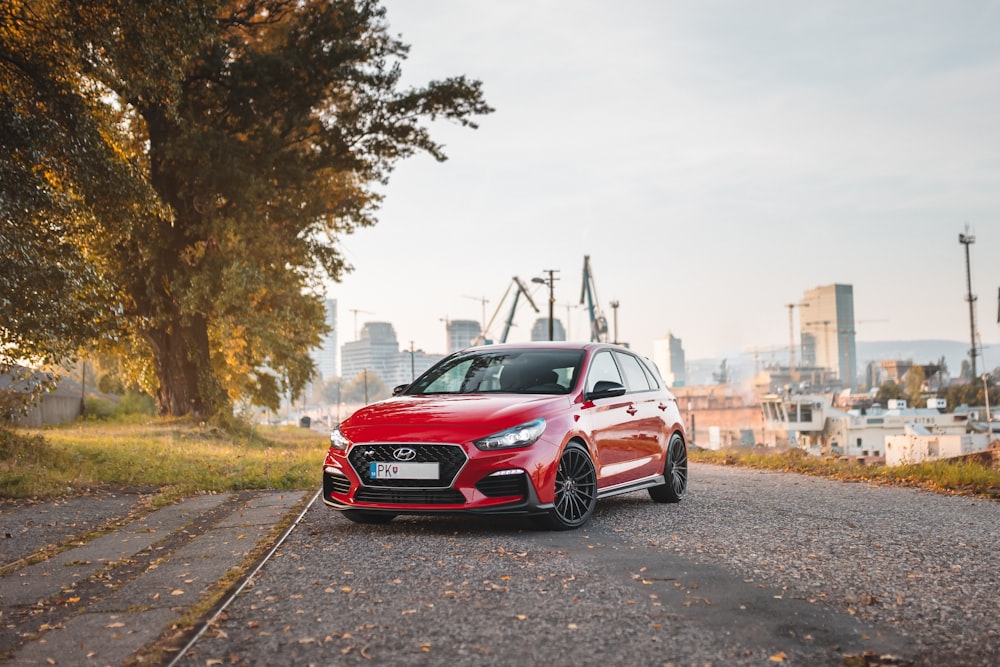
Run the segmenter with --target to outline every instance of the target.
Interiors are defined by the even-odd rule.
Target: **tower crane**
[[[580,301],[581,306],[586,302],[591,330],[591,342],[607,342],[608,328],[607,320],[599,306],[594,279],[590,266],[589,255],[584,255],[583,282]]]
[[[500,343],[505,343],[513,323],[513,319],[515,315],[520,296],[523,294],[526,300],[536,313],[540,312],[523,281],[518,277],[514,276],[498,305],[496,310],[480,336],[474,343],[480,344],[486,341],[487,332],[491,329],[504,304],[513,289],[515,290],[513,300],[499,340]]]
[[[348,309],[353,313],[354,317],[354,326],[355,340],[358,340],[358,336],[357,317],[359,313],[368,314],[374,314],[370,311],[358,309]]]

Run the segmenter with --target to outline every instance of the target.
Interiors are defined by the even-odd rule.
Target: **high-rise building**
[[[447,340],[447,350],[448,354],[471,346],[481,334],[481,326],[479,322],[472,320],[450,320],[446,322]]]
[[[854,389],[856,381],[856,353],[853,296],[853,285],[831,284],[806,291],[799,305],[800,311],[801,346],[804,364],[827,369],[837,374],[842,384]]]
[[[323,336],[319,347],[313,350],[313,360],[323,381],[328,381],[338,375],[337,350],[338,331],[337,326],[337,299],[327,299],[325,303],[326,309],[326,323],[329,330],[327,334]]]
[[[345,343],[340,350],[344,381],[350,381],[365,371],[378,375],[384,384],[390,387],[396,383],[401,374],[400,368],[401,356],[395,331],[391,323],[385,322],[367,322],[362,327],[359,340]]]
[[[680,338],[675,337],[671,332],[666,337],[653,341],[653,355],[652,360],[661,372],[664,382],[670,387],[676,387],[687,386],[685,353]]]
[[[549,341],[549,319],[545,317],[536,319],[531,332],[531,341]],[[564,327],[561,321],[557,318],[553,318],[553,341],[566,341],[566,335]]]

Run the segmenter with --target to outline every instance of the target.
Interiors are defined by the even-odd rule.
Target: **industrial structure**
[[[583,275],[583,281],[580,300],[581,305],[586,305],[590,324],[590,341],[595,342],[608,342],[608,323],[599,305],[594,277],[590,265],[590,256],[586,254],[584,258]]]

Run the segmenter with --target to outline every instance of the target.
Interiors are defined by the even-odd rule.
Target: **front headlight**
[[[330,437],[330,444],[333,449],[344,451],[351,445],[351,441],[343,435],[339,428],[332,430]]]
[[[540,418],[535,420],[516,426],[478,440],[474,441],[475,446],[484,451],[501,449],[525,447],[529,446],[539,439],[545,429],[546,421]]]

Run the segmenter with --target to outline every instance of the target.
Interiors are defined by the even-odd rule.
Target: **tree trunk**
[[[175,323],[164,328],[150,330],[145,333],[153,352],[154,367],[159,380],[157,395],[159,415],[179,416],[190,415],[202,418],[214,416],[223,404],[223,392],[211,369],[207,324],[204,316],[186,318],[186,324],[180,324],[182,318],[175,318]]]

